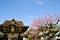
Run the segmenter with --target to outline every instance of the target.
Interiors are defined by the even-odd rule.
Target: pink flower
[[[34,27],[39,27],[46,26],[52,23],[52,21],[53,23],[55,19],[60,20],[60,16],[58,16],[54,14],[55,18],[52,16],[50,15],[42,17],[44,18],[39,18],[35,19],[31,25],[32,27],[36,26]]]

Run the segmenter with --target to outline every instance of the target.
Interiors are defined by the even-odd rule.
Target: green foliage
[[[28,40],[33,40],[32,36],[31,38],[28,38]]]
[[[21,34],[19,35],[23,37],[24,37],[28,36],[27,35],[23,33]]]

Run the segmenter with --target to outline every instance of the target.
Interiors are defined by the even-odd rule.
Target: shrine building
[[[14,19],[10,20],[6,20],[3,24],[0,24],[0,33],[1,31],[0,35],[2,32],[2,36],[0,36],[0,39],[4,40],[7,39],[8,40],[17,40],[18,39],[19,40],[20,37],[21,39],[20,34],[21,34],[25,32],[28,28],[30,26],[25,26],[22,21],[17,21]],[[5,39],[4,39],[4,38],[5,38]]]

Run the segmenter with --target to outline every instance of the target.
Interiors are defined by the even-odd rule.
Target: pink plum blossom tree
[[[60,16],[58,16],[58,15],[54,14],[54,16],[51,16],[51,15],[45,16],[43,18],[38,18],[34,20],[33,23],[30,25],[35,27],[41,27],[43,26],[46,27],[46,26],[51,26],[51,24],[53,24],[53,23],[55,24],[54,22],[58,23],[56,22],[57,20],[60,20]],[[54,21],[55,20],[55,21]]]

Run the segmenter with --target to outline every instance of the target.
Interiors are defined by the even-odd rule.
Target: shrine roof
[[[24,25],[22,21],[17,21],[14,19],[10,20],[6,20],[3,24],[0,24],[0,26],[4,26],[13,25],[24,27]],[[27,26],[26,25],[26,27],[27,27]]]

